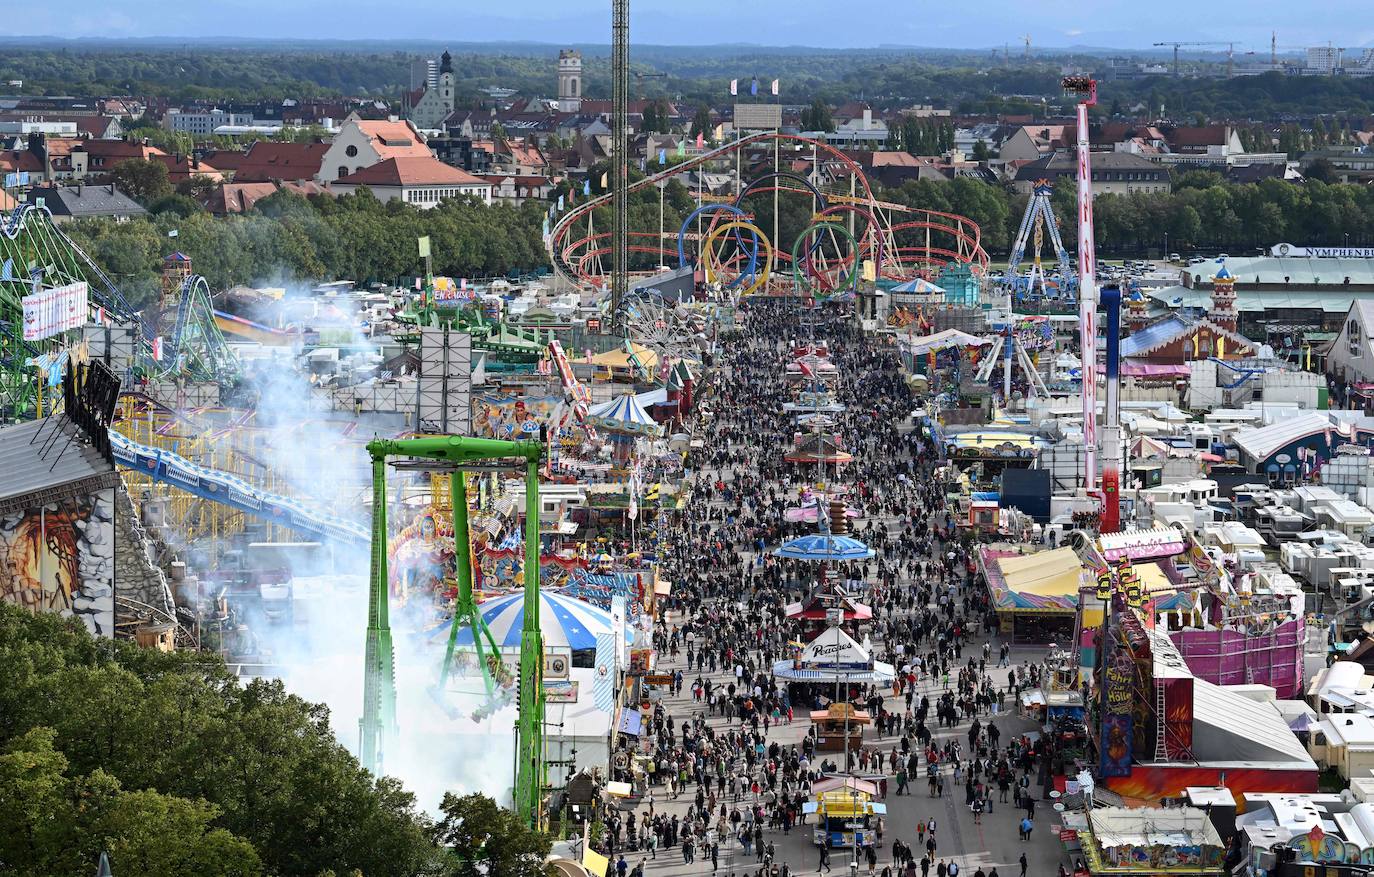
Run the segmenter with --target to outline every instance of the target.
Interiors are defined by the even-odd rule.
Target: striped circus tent
[[[618,432],[655,436],[661,434],[661,426],[654,421],[632,393],[627,393],[610,401],[593,407],[588,413],[588,419],[595,427]]]
[[[546,647],[559,649],[588,650],[596,648],[596,634],[612,632],[610,613],[586,602],[563,594],[541,590],[540,621]],[[515,592],[483,601],[478,608],[499,647],[519,647],[524,619],[524,592]],[[458,630],[457,645],[472,647],[472,630],[465,627]],[[447,639],[452,621],[432,630],[430,637]],[[632,642],[633,633],[627,626],[626,643]]]

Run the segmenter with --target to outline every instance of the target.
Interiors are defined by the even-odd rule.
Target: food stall
[[[867,713],[846,702],[831,703],[825,710],[810,711],[810,720],[815,729],[816,751],[823,752],[832,752],[857,751],[863,744],[863,728],[872,721]]]
[[[886,805],[872,800],[870,795],[852,788],[822,792],[803,804],[803,815],[816,814],[817,820],[813,833],[813,843],[831,848],[867,847],[875,845],[879,822],[887,813]]]

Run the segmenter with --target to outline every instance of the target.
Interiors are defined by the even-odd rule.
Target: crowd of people
[[[640,738],[619,740],[641,757],[617,777],[638,782],[642,794],[637,809],[609,817],[604,845],[619,876],[640,872],[666,854],[688,864],[709,861],[713,872],[773,875],[803,874],[801,862],[784,860],[779,837],[810,830],[803,811],[814,784],[830,773],[874,777],[885,795],[962,796],[975,821],[1006,811],[1027,840],[1033,827],[1036,783],[1043,782],[1044,754],[1024,737],[1001,731],[998,719],[1044,668],[1009,665],[1007,647],[990,638],[996,622],[971,561],[972,545],[960,535],[946,506],[939,451],[912,416],[918,403],[903,376],[895,347],[881,337],[862,332],[835,307],[803,311],[793,302],[753,299],[748,302],[743,329],[724,340],[707,384],[696,434],[707,441],[687,458],[692,499],[662,535],[660,563],[674,590],[661,609],[654,636],[661,668],[672,668],[678,700],[657,702]],[[819,753],[814,727],[800,737],[790,727],[835,698],[836,687],[788,683],[773,676],[774,663],[788,657],[804,630],[786,611],[820,586],[817,563],[777,558],[771,551],[789,538],[815,531],[816,523],[787,523],[785,512],[817,485],[859,511],[850,534],[875,550],[873,559],[827,566],[827,578],[873,609],[866,633],[879,660],[891,663],[898,673],[891,684],[852,685],[842,695],[873,718],[862,745],[842,753]],[[958,850],[940,849],[944,835],[932,817],[910,825],[878,825],[858,860],[868,873],[888,877],[959,877]],[[842,466],[789,463],[783,459],[804,427],[784,407],[802,389],[826,389],[843,406],[822,429],[839,437],[854,460]],[[799,345],[823,341],[836,368],[830,387],[808,386],[785,370]],[[828,848],[820,844],[813,863],[821,873],[831,869]],[[963,877],[999,877],[981,871]]]

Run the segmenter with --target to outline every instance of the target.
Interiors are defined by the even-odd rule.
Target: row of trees
[[[1374,240],[1374,194],[1367,187],[1308,180],[1300,185],[1272,178],[1256,184],[1228,184],[1216,172],[1192,171],[1180,176],[1171,193],[1101,194],[1094,201],[1095,237],[1103,252],[1125,256],[1142,255],[1147,251],[1222,251],[1241,255],[1285,240],[1307,245],[1337,245]],[[967,216],[980,224],[984,246],[995,258],[1008,252],[1025,208],[1027,196],[971,179],[909,182],[883,193],[883,198],[916,207],[947,211]],[[1064,240],[1070,242],[1076,238],[1075,186],[1058,185],[1051,198]]]
[[[466,277],[496,276],[546,265],[540,230],[545,207],[532,201],[519,207],[482,204],[470,199],[451,199],[427,211],[399,202],[382,203],[368,190],[345,196],[304,198],[283,190],[261,201],[249,214],[218,218],[203,211],[192,197],[151,187],[142,193],[155,211],[149,218],[125,222],[87,220],[69,224],[65,230],[106,270],[135,305],[145,303],[158,294],[161,258],[171,247],[186,253],[214,289],[243,285],[340,278],[393,283],[423,270],[415,240],[427,234],[432,240],[435,272]]]
[[[213,217],[197,203],[207,195],[203,182],[191,179],[173,190],[160,163],[128,162],[115,169],[116,182],[152,208],[150,218],[120,223],[93,219],[67,225],[69,232],[137,304],[158,294],[160,259],[173,246],[189,255],[215,289],[241,284],[344,279],[395,283],[422,270],[414,240],[428,234],[433,242],[435,272],[478,278],[534,270],[548,266],[541,232],[547,204],[484,205],[468,199],[449,200],[428,211],[398,202],[382,203],[366,189],[349,196],[304,198],[282,191],[262,201],[243,216]],[[1374,192],[1365,187],[1309,179],[1299,184],[1273,179],[1256,184],[1229,184],[1216,172],[1190,171],[1179,177],[1171,194],[1100,195],[1095,201],[1096,238],[1105,253],[1142,256],[1147,250],[1245,252],[1283,240],[1315,245],[1374,241]],[[882,200],[965,216],[980,225],[984,249],[997,258],[1008,253],[1028,198],[1009,187],[960,176],[953,180],[914,180],[878,193]],[[693,195],[676,179],[664,188],[661,214],[658,188],[650,187],[633,194],[629,202],[633,245],[649,247],[661,225],[665,250],[675,249],[675,233],[695,205]],[[787,195],[778,200],[777,244],[785,250],[809,222],[816,207],[808,196]],[[1066,242],[1075,238],[1074,186],[1058,185],[1052,198]],[[771,238],[775,232],[772,197],[749,197],[746,209]],[[631,268],[648,270],[675,261],[672,255],[633,251]],[[592,214],[592,230],[604,234],[611,226],[609,207],[600,207]],[[589,172],[592,195],[603,194],[601,179],[610,168],[604,161]],[[555,195],[580,201],[582,189],[565,181]],[[632,183],[644,174],[631,167]],[[669,166],[685,158],[668,154]],[[648,173],[663,169],[651,161]]]
[[[468,877],[477,873],[541,876],[549,839],[524,829],[513,815],[481,796],[445,796],[437,823],[417,811],[414,798],[393,779],[374,779],[332,736],[325,707],[288,695],[279,682],[238,683],[215,655],[161,652],[90,636],[81,623],[0,604],[0,873],[22,877],[93,873],[101,851],[108,852],[115,874],[156,874],[165,877],[318,877],[325,874]]]

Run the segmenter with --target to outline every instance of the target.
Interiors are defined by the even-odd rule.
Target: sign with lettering
[[[1280,243],[1271,247],[1270,255],[1277,257],[1304,257],[1357,259],[1374,258],[1374,248],[1364,247],[1329,246],[1325,247],[1306,247],[1298,246],[1287,243]]]

